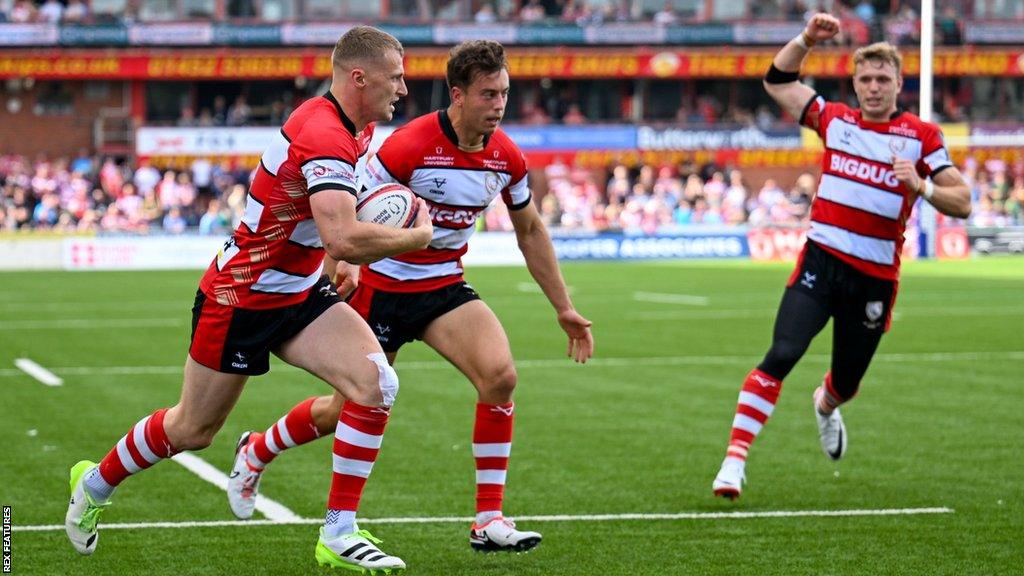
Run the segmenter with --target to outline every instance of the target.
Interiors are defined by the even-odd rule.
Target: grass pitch
[[[481,556],[469,551],[466,522],[386,523],[364,525],[386,541],[384,549],[407,560],[410,574],[866,574],[1019,574],[1024,561],[1024,475],[1021,404],[1024,358],[1024,259],[990,258],[961,262],[914,262],[906,264],[893,329],[884,339],[857,399],[844,409],[851,447],[838,465],[820,453],[810,396],[828,365],[830,326],[825,329],[788,379],[774,416],[751,451],[744,497],[735,503],[712,498],[710,485],[723,455],[739,385],[768,347],[773,316],[792,265],[725,262],[574,264],[563,266],[578,309],[593,321],[598,356],[584,367],[564,358],[565,338],[524,268],[476,268],[466,276],[503,320],[519,364],[516,431],[505,509],[512,517],[739,512],[871,510],[946,507],[954,512],[928,515],[520,521],[523,527],[544,532],[544,543],[528,556]],[[144,414],[176,402],[189,333],[190,309],[200,271],[177,272],[0,274],[0,504],[11,506],[14,526],[61,526],[66,505],[68,467],[80,458],[98,459]],[[403,383],[383,448],[363,501],[361,516],[368,518],[469,517],[473,511],[473,463],[469,445],[475,396],[468,382],[419,342],[402,349],[396,366]],[[271,525],[102,530],[97,554],[79,558],[60,530],[14,531],[11,561],[14,574],[327,574],[313,562],[316,525]],[[175,463],[166,462],[122,485],[104,523],[233,521],[223,492]],[[276,363],[270,374],[253,380],[213,446],[196,454],[226,472],[235,439],[244,429],[263,429],[301,399],[328,390],[311,376]],[[306,519],[321,517],[330,480],[330,442],[323,441],[284,453],[267,472],[261,491]],[[49,388],[13,366],[16,358],[29,358],[65,380],[62,386]]]

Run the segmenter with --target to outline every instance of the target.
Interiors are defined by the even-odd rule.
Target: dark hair
[[[404,53],[402,44],[394,37],[386,32],[370,26],[355,26],[347,32],[338,40],[332,55],[333,67],[337,69],[349,69],[363,64],[367,61],[382,58],[388,49],[396,51],[401,55]]]
[[[447,66],[447,82],[449,89],[457,87],[465,90],[479,75],[489,75],[507,69],[508,65],[503,46],[498,42],[487,40],[475,40],[461,43],[451,49]]]

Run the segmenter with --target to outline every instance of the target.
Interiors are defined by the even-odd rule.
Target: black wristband
[[[788,72],[780,70],[772,63],[764,78],[765,82],[769,84],[784,84],[799,81],[799,71]]]

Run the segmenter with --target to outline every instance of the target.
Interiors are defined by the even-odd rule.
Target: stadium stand
[[[189,229],[204,234],[221,234],[237,224],[243,211],[249,169],[226,161],[214,164],[200,157],[186,167],[158,170],[145,161],[139,166],[84,154],[74,158],[32,159],[16,155],[0,156],[0,231],[48,230],[58,232],[151,233],[182,233]],[[549,226],[574,230],[650,233],[699,224],[797,227],[806,224],[807,210],[816,183],[813,175],[806,171],[787,183],[767,179],[757,188],[748,183],[741,169],[688,164],[630,167],[620,164],[596,171],[555,161],[538,173],[539,206]],[[972,187],[973,212],[968,223],[975,226],[1024,226],[1024,162],[981,161],[969,156],[960,168]],[[504,207],[495,204],[481,224],[487,230],[512,230]]]
[[[0,137],[7,144],[0,159],[0,230],[123,233],[199,231],[216,234],[238,219],[248,178],[260,151],[237,149],[253,130],[273,131],[299,103],[325,90],[323,63],[311,55],[355,20],[380,22],[406,43],[409,91],[395,123],[446,104],[442,70],[445,47],[485,29],[511,46],[513,88],[504,124],[530,158],[535,194],[549,225],[570,230],[652,233],[700,224],[799,227],[804,222],[819,151],[767,97],[760,85],[766,56],[814,9],[829,9],[844,21],[843,46],[884,39],[906,47],[908,84],[901,105],[916,112],[920,3],[902,0],[747,0],[743,2],[707,2],[703,0],[405,0],[357,2],[306,0],[0,0],[0,78],[5,78],[0,109]],[[973,185],[975,210],[969,226],[1022,225],[1024,157],[1015,139],[1024,133],[1024,54],[1020,49],[1024,2],[938,1],[935,113],[952,139],[955,159]],[[850,101],[849,62],[824,48],[806,66],[818,91],[832,100]],[[488,230],[508,230],[508,218],[499,205],[481,221]],[[717,44],[735,45],[717,54]]]

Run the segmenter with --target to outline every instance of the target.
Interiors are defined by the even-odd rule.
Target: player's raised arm
[[[967,218],[971,212],[970,190],[962,175],[956,167],[950,166],[933,175],[931,180],[927,180],[920,177],[913,164],[906,159],[894,159],[893,170],[898,180],[902,182],[936,208],[940,212],[948,216],[959,218]]]
[[[356,216],[355,196],[346,190],[337,189],[319,191],[310,198],[310,207],[326,252],[332,259],[356,264],[373,262],[382,258],[426,247],[432,238],[433,230],[428,211],[422,202],[417,202],[417,216],[414,226],[408,229],[392,227],[357,221]]]
[[[816,43],[830,39],[839,32],[840,22],[831,15],[820,13],[812,17],[801,34],[785,45],[776,55],[763,81],[764,86],[769,95],[791,116],[800,121],[805,108],[815,93],[813,89],[799,81],[799,73],[804,59],[810,50]]]
[[[510,217],[516,233],[519,247],[524,256],[529,271],[557,312],[558,322],[569,337],[567,355],[577,362],[584,363],[592,356],[594,345],[590,327],[592,323],[575,310],[561,274],[550,238],[535,206],[530,201],[522,208],[510,211]]]

